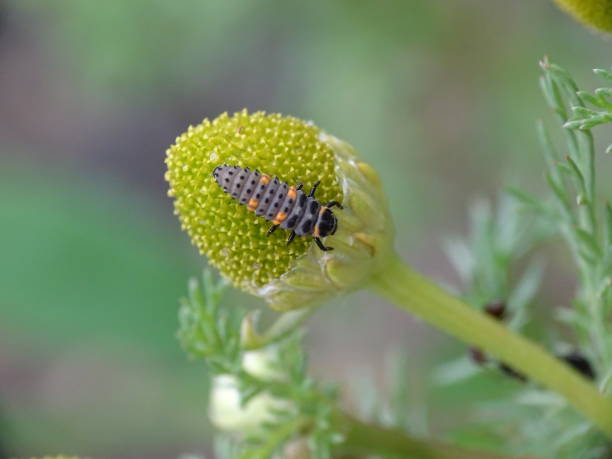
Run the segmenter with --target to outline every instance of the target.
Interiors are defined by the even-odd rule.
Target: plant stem
[[[515,333],[451,295],[424,277],[407,267],[395,254],[385,268],[374,279],[371,287],[398,307],[407,311],[454,336],[489,353],[533,381],[540,383],[545,387],[564,396],[571,405],[589,419],[612,439],[612,400],[599,393],[593,385],[567,365],[545,351],[542,347]]]
[[[266,436],[266,440],[264,444],[258,448],[240,456],[236,459],[270,458],[274,456],[275,450],[294,434],[307,426],[309,422],[306,417],[298,417],[298,418],[283,424],[273,430]]]
[[[509,458],[509,456],[466,449],[440,442],[417,439],[411,437],[399,429],[387,428],[364,423],[344,413],[339,412],[334,415],[334,426],[344,434],[344,440],[339,448],[340,452],[361,455],[373,454],[378,457],[393,458],[446,459],[498,459]]]

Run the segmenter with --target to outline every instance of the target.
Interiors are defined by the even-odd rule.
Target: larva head
[[[175,144],[168,149],[166,178],[170,184],[169,195],[174,198],[175,212],[194,243],[216,268],[235,285],[263,298],[273,307],[280,310],[300,308],[365,285],[368,278],[384,265],[391,248],[393,232],[379,178],[375,171],[360,159],[350,145],[299,119],[260,112],[250,114],[245,110],[230,116],[224,114],[212,121],[205,120],[178,137]],[[291,245],[286,245],[287,233],[280,230],[267,237],[270,222],[259,216],[255,203],[241,202],[247,193],[233,199],[227,193],[238,193],[232,182],[225,186],[230,170],[219,165],[237,166],[236,172],[247,168],[260,171],[262,177],[279,177],[290,185],[302,184],[308,190],[318,181],[317,200],[324,203],[338,200],[345,208],[335,213],[325,208],[317,217],[318,236],[332,238],[325,243],[335,249],[324,253],[314,245],[310,236],[297,237]]]
[[[332,235],[336,232],[338,223],[337,218],[334,214],[332,210],[326,207],[321,207],[315,225],[314,231],[314,235],[322,238],[327,236]]]

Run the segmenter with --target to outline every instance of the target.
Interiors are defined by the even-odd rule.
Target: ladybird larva
[[[336,232],[337,228],[337,218],[331,209],[336,206],[342,209],[342,205],[334,200],[323,206],[314,196],[319,182],[315,182],[308,196],[302,191],[302,184],[297,186],[288,184],[256,170],[252,171],[247,167],[243,168],[236,166],[222,165],[215,168],[213,172],[213,176],[221,188],[249,210],[271,222],[273,226],[268,230],[268,235],[272,234],[279,226],[283,229],[291,231],[286,244],[291,243],[296,236],[305,236],[312,235],[317,246],[323,251],[334,250],[324,245],[321,239]]]

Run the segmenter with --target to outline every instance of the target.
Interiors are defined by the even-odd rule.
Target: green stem
[[[378,457],[395,458],[442,459],[498,459],[509,458],[509,456],[466,449],[436,441],[430,441],[412,438],[399,429],[386,428],[364,423],[348,415],[339,412],[334,415],[334,426],[344,434],[344,440],[339,448],[340,452],[361,455],[373,454]]]
[[[304,428],[308,426],[309,420],[304,417],[299,417],[283,424],[274,429],[266,435],[266,439],[264,444],[254,450],[250,450],[246,453],[242,454],[236,459],[268,458],[273,457],[276,450],[288,439]]]
[[[549,354],[540,346],[513,332],[449,294],[427,279],[410,269],[398,257],[394,256],[383,271],[374,278],[372,287],[401,309],[407,311],[454,336],[484,350],[534,381],[553,391],[563,395],[571,405],[589,419],[612,439],[612,400],[599,393],[594,386],[571,368],[555,357]]]

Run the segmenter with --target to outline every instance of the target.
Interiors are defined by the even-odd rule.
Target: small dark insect
[[[494,319],[502,322],[506,317],[506,304],[502,301],[494,301],[485,305],[484,310],[485,314],[486,314]],[[524,382],[528,379],[522,374],[503,362],[497,362],[497,366],[505,375],[520,381]],[[477,365],[484,365],[488,360],[487,356],[482,350],[476,347],[469,347],[469,353],[471,358]]]
[[[589,379],[594,380],[596,379],[596,375],[594,370],[589,360],[583,355],[578,351],[574,351],[567,354],[559,356],[559,357],[571,366],[577,371]]]
[[[561,355],[556,355],[559,359],[563,360],[588,379],[594,380],[596,376],[594,369],[588,359],[578,351],[574,351],[569,353]],[[486,314],[499,321],[503,321],[506,317],[506,304],[502,301],[497,301],[486,304],[484,308]],[[508,376],[523,382],[527,381],[527,377],[503,362],[497,362],[497,366],[502,372]],[[472,360],[479,365],[484,365],[488,360],[486,354],[480,349],[476,347],[469,347],[469,354]]]
[[[526,376],[510,367],[510,366],[502,362],[498,362],[498,368],[507,376],[517,380],[521,382],[526,382],[527,380]]]
[[[506,316],[506,304],[502,301],[495,301],[486,304],[484,308],[484,312],[489,316],[499,321],[503,321]],[[469,354],[473,362],[479,365],[485,364],[488,360],[486,354],[480,349],[476,347],[469,347]]]
[[[258,216],[262,216],[274,225],[268,230],[268,235],[272,234],[279,226],[284,229],[291,230],[287,243],[291,243],[296,236],[312,235],[318,247],[325,252],[334,248],[324,246],[320,239],[336,233],[337,227],[337,219],[331,209],[336,206],[342,209],[342,205],[336,201],[332,201],[323,206],[313,197],[319,182],[315,183],[307,196],[302,190],[302,184],[295,186],[280,181],[276,176],[273,180],[269,175],[236,166],[223,165],[215,168],[213,172],[213,176],[221,188]]]
[[[488,315],[498,320],[503,321],[506,317],[506,304],[501,301],[495,301],[489,303],[485,305],[484,312]]]

